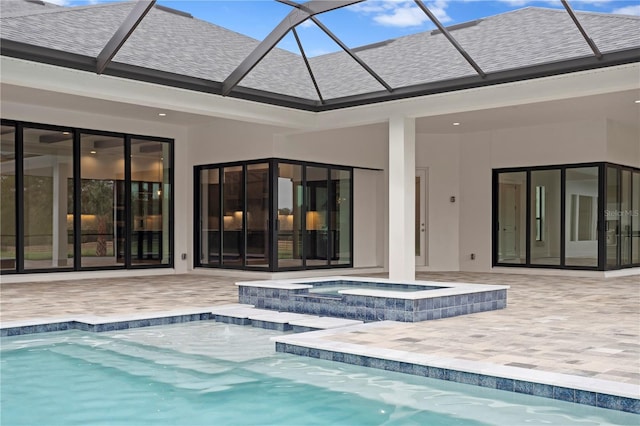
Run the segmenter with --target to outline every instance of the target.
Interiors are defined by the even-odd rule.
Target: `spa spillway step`
[[[356,325],[363,324],[363,321],[331,317],[314,317],[310,318],[303,318],[289,322],[293,328],[294,332],[304,332],[309,331],[331,329]]]
[[[216,321],[226,323],[241,325],[249,325],[262,328],[283,331],[293,330],[297,332],[334,328],[354,325],[363,323],[361,321],[317,316],[253,308],[252,305],[223,305],[212,310],[212,314]]]

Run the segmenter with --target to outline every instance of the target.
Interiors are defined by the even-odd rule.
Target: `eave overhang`
[[[495,72],[488,72],[484,78],[478,75],[395,88],[391,93],[385,90],[340,98],[326,99],[322,102],[240,86],[236,86],[227,97],[312,112],[321,112],[410,98],[526,80],[640,62],[640,47],[604,53],[600,59],[592,55],[578,58]],[[223,84],[219,82],[116,62],[111,62],[102,74],[127,79],[151,83],[222,96]],[[96,58],[23,43],[4,39],[0,39],[0,54],[4,56],[94,73],[97,65]]]

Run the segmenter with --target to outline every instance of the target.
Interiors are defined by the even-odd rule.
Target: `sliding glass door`
[[[195,216],[196,230],[194,234],[196,257],[195,266],[206,267],[239,268],[250,270],[261,269],[277,271],[350,266],[352,261],[352,172],[350,168],[274,159],[247,162],[199,166],[195,167]]]
[[[607,163],[548,166],[534,168],[519,168],[494,170],[494,191],[493,264],[500,266],[556,267],[563,268],[608,270],[640,266],[640,170]]]
[[[166,139],[2,120],[1,216],[0,255],[2,273],[20,273],[88,270],[158,266],[171,266],[173,262],[172,245],[172,140]]]

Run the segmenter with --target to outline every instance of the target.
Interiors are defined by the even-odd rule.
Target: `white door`
[[[416,169],[415,190],[415,253],[416,257],[415,262],[416,267],[428,265],[428,240],[427,235],[428,231],[427,227],[428,187],[428,178],[427,169]]]
[[[500,183],[499,194],[500,200],[499,223],[499,261],[520,261],[520,243],[519,239],[520,231],[518,228],[520,213],[520,189],[521,185],[515,184]]]

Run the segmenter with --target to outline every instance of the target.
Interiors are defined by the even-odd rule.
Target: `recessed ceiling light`
[[[61,133],[64,135],[68,135],[71,133],[69,132],[65,132],[67,131]]]
[[[164,113],[159,113],[158,116],[163,117],[164,117],[168,114]]]
[[[459,126],[461,124],[458,122],[453,122],[452,124],[455,126]]]
[[[96,154],[96,152],[97,151],[93,150],[89,152],[92,154]]]
[[[640,104],[640,100],[635,100],[636,105],[637,104]]]

